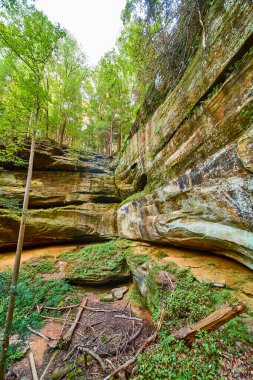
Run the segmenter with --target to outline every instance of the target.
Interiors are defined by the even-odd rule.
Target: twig
[[[93,357],[100,365],[104,372],[106,370],[106,366],[104,362],[98,354],[97,354],[93,351],[83,346],[79,346],[79,350],[82,352],[86,353]]]
[[[106,360],[113,370],[117,369],[116,368],[112,362],[112,361],[107,358],[104,360]]]
[[[66,356],[63,360],[64,361],[68,360],[73,354],[75,350],[79,347],[79,344],[78,344],[76,345],[72,348],[72,349]]]
[[[52,338],[50,338],[46,336],[38,331],[33,329],[28,326],[27,329],[30,331],[34,334],[43,338],[48,341],[51,340],[55,340]]]
[[[42,306],[43,309],[51,310],[55,310],[59,311],[62,310],[71,309],[79,306],[79,304],[75,304],[77,305],[72,305],[60,307],[50,307]]]
[[[69,309],[66,317],[66,320],[65,320],[61,330],[60,336],[62,336],[65,326],[68,320],[69,315],[71,311],[71,309]]]
[[[43,380],[45,376],[46,375],[48,370],[54,359],[58,353],[60,351],[55,351],[51,357],[50,360],[47,365],[41,376],[39,380]]]
[[[139,321],[141,322],[144,321],[140,318],[134,317],[130,317],[123,315],[114,315],[115,318],[121,318],[125,319]]]
[[[162,324],[165,314],[165,309],[163,309],[161,313],[159,321],[157,327],[156,331],[144,341],[143,345],[140,348],[136,353],[134,357],[126,362],[115,370],[109,375],[104,378],[104,380],[109,380],[113,377],[120,372],[125,370],[130,366],[137,360],[139,355],[153,342],[157,339],[158,334],[161,328]]]
[[[69,324],[73,323],[74,321],[69,320],[69,322],[67,319],[55,317],[46,316],[42,315],[41,317],[45,319],[48,319],[63,321]],[[92,326],[99,324],[97,323],[93,324],[95,325],[86,325],[80,322],[76,323],[79,324],[81,326],[87,327],[91,327],[92,329]],[[98,322],[101,323],[103,322]]]
[[[115,312],[119,310],[115,310],[99,309],[85,306],[84,308],[89,311],[96,312],[107,312],[105,313]]]
[[[168,273],[165,272],[166,276],[170,283],[172,290],[173,292],[175,289],[175,287],[173,283],[168,274]]]
[[[141,332],[143,328],[143,324],[141,324],[139,329],[131,336],[127,343],[128,344],[129,344],[135,340],[139,335]]]
[[[202,17],[201,11],[200,9],[199,0],[197,2],[198,13],[199,15],[199,21],[202,27],[203,32],[202,41],[202,45],[205,50],[206,48],[206,35],[204,23]]]
[[[76,368],[75,364],[74,366],[73,366],[69,368],[63,373],[62,373],[58,379],[58,380],[62,380],[65,376]]]
[[[36,369],[34,357],[32,352],[30,352],[29,355],[30,364],[32,372],[33,380],[38,380],[37,370]]]
[[[67,320],[67,319],[62,318],[58,317],[54,317],[41,315],[42,318],[47,319],[53,319],[54,320],[65,321],[63,322],[67,321],[67,322],[68,323],[73,323],[70,321],[68,321]]]

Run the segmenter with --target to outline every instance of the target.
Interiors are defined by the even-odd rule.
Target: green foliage
[[[19,338],[24,341],[25,337],[29,334],[28,326],[35,329],[41,328],[44,322],[37,310],[35,305],[43,303],[47,306],[51,306],[56,307],[71,304],[79,301],[80,296],[74,288],[60,280],[50,279],[45,279],[38,274],[39,270],[42,270],[42,273],[52,273],[53,267],[49,264],[45,265],[45,259],[42,259],[39,263],[25,264],[21,271],[18,285],[15,305],[14,318],[12,326],[11,335],[18,334]],[[11,280],[11,270],[5,270],[0,273],[0,332],[4,327],[8,305],[9,287]],[[23,341],[10,345],[10,350],[8,356],[8,361],[17,359],[21,356],[22,342]],[[44,311],[44,315],[53,315],[51,312]]]
[[[138,361],[139,365],[139,374],[136,380],[170,380],[174,379],[181,380],[188,380],[195,379],[200,380],[213,379],[218,374],[221,361],[219,354],[219,349],[217,344],[212,337],[205,334],[200,334],[191,348],[188,348],[183,341],[177,341],[171,336],[162,339],[161,343],[154,346],[150,349],[142,356],[140,356]]]
[[[33,259],[23,264],[23,269],[32,276],[38,274],[50,274],[58,272],[59,270],[55,262],[53,257],[47,256],[45,258],[35,259]]]
[[[167,270],[176,277],[176,289],[172,292],[157,283],[155,287],[151,289],[149,285],[147,299],[149,307],[153,310],[153,316],[155,320],[160,316],[162,306],[166,309],[166,314],[160,334],[160,342],[147,350],[144,354],[139,357],[138,364],[138,375],[135,380],[165,380],[170,379],[185,380],[196,379],[200,380],[211,379],[224,379],[221,375],[221,366],[222,358],[220,354],[224,349],[235,354],[238,353],[238,342],[242,342],[245,344],[252,344],[253,339],[249,334],[247,330],[247,326],[241,321],[239,317],[229,322],[222,328],[213,333],[209,334],[204,332],[198,334],[196,341],[191,348],[187,347],[183,341],[176,340],[170,333],[180,328],[187,326],[205,317],[220,305],[231,301],[229,290],[213,288],[211,285],[204,285],[196,281],[187,269],[176,269],[171,267],[160,267],[154,266],[149,275],[154,280],[160,270]]]

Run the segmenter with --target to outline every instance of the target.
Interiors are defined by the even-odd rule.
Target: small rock
[[[128,287],[127,286],[123,286],[123,287],[112,289],[111,293],[114,299],[121,300],[126,292],[128,291]]]
[[[100,301],[103,302],[113,302],[114,300],[113,295],[111,294],[107,294],[109,295],[106,295],[100,298]]]
[[[221,288],[225,288],[226,286],[226,284],[222,282],[214,281],[216,282],[212,282],[212,286]]]

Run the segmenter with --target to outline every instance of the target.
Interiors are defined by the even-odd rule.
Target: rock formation
[[[26,245],[62,242],[110,239],[117,236],[214,252],[233,258],[253,269],[253,201],[252,197],[253,179],[252,76],[252,43],[253,37],[252,24],[253,10],[250,0],[221,1],[219,7],[211,6],[205,22],[206,48],[200,46],[176,87],[170,92],[145,125],[135,125],[118,160],[115,175],[111,169],[109,159],[94,155],[85,155],[74,157],[58,146],[42,142],[37,145],[30,202],[30,209],[25,241]],[[14,247],[17,237],[19,217],[10,211],[0,209],[0,247]],[[22,199],[24,190],[25,174],[24,169],[7,166],[8,171],[0,172],[1,189]],[[23,150],[22,157],[27,160],[29,150]],[[118,204],[125,198],[125,205]]]
[[[252,110],[252,51],[250,43],[252,39],[252,8],[248,1],[231,1],[218,10],[215,17],[211,8],[207,24],[207,46],[205,50],[201,46],[176,87],[167,97],[164,103],[159,107],[146,125],[141,128],[128,140],[116,170],[116,183],[123,197],[144,189],[135,199],[119,208],[117,216],[119,235],[123,237],[211,251],[232,257],[253,268],[253,228],[252,217],[253,213],[252,190],[253,181],[252,174],[253,149]]]
[[[37,144],[35,154],[35,161],[29,205],[29,215],[25,237],[25,246],[74,241],[90,241],[107,240],[117,236],[115,216],[117,204],[121,201],[110,168],[110,161],[96,155],[85,155],[75,159],[70,155],[59,148],[59,146],[51,141],[42,141]],[[21,201],[23,198],[26,175],[25,167],[17,169],[7,166],[6,170],[0,172],[1,191],[7,196],[11,194]],[[19,223],[19,216],[12,211],[0,209],[0,248],[7,247],[12,248],[16,245]],[[29,154],[23,150],[21,155],[25,160]]]

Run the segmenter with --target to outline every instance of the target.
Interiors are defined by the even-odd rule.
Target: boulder
[[[128,287],[126,286],[122,286],[124,287],[116,288],[112,289],[111,293],[114,299],[119,300],[121,300],[124,296],[124,294],[128,291]]]
[[[100,285],[109,285],[121,283],[125,283],[131,280],[131,273],[127,263],[123,247],[120,242],[113,242],[89,246],[77,251],[64,254],[62,260],[67,262],[68,264],[65,268],[65,272],[64,276],[67,281],[73,284],[86,285],[91,285],[95,286]]]

